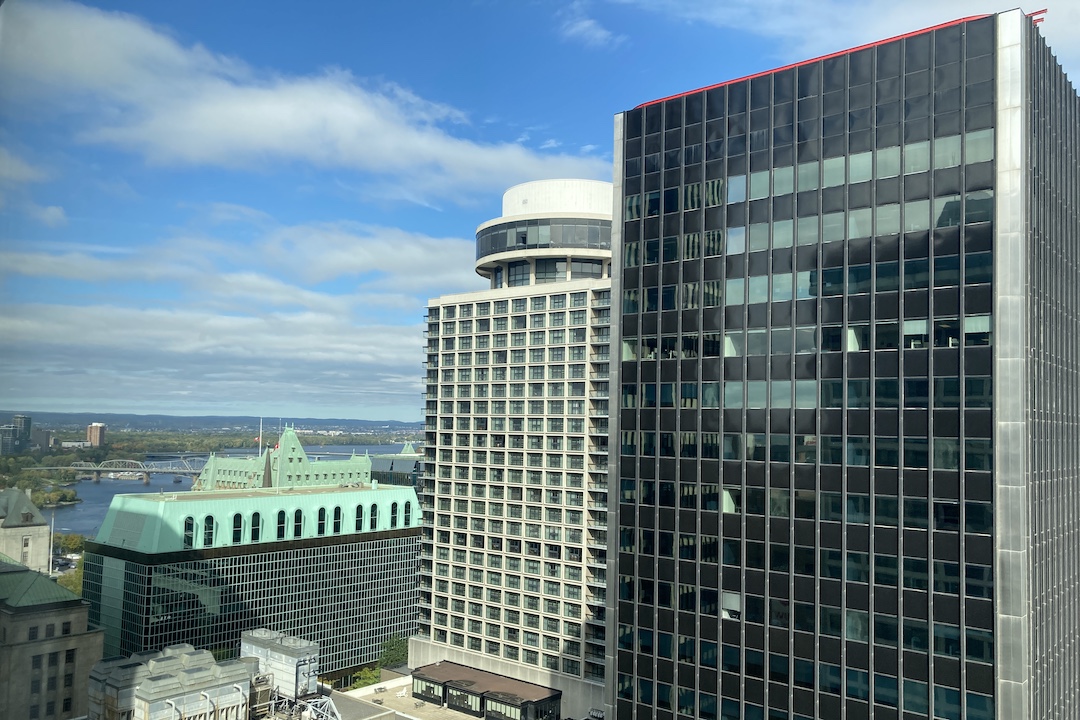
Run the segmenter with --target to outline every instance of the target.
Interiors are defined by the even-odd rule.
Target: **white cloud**
[[[263,212],[238,205],[212,204],[200,218],[213,224],[204,234],[180,234],[128,248],[61,243],[44,243],[28,247],[11,242],[0,248],[0,278],[17,275],[38,280],[91,280],[119,290],[126,284],[150,283],[163,288],[175,288],[189,307],[211,307],[221,312],[257,315],[278,307],[340,314],[364,325],[375,308],[413,318],[421,312],[426,297],[482,287],[482,282],[472,270],[474,240],[450,237],[438,238],[394,228],[348,222],[317,222],[284,226]]]
[[[1007,10],[1016,6],[1008,3],[995,6],[982,0],[951,0],[947,4],[937,0],[793,0],[728,0],[722,3],[702,2],[698,0],[609,0],[616,3],[635,5],[646,11],[661,13],[680,20],[709,23],[717,27],[751,33],[780,41],[772,57],[787,61],[795,61],[845,49],[965,17]],[[1050,9],[1040,29],[1075,83],[1080,72],[1080,4],[1073,0],[1047,0],[1042,4]]]
[[[29,304],[15,312],[0,306],[0,333],[6,340],[0,351],[0,384],[9,400],[29,398],[41,407],[70,409],[70,398],[87,398],[87,384],[95,387],[97,410],[110,403],[129,412],[140,407],[168,407],[181,411],[233,414],[229,407],[305,416],[384,417],[413,420],[419,415],[420,367],[420,326],[399,327],[371,325],[358,329],[339,314],[322,312],[276,312],[254,317],[224,315],[214,311],[163,308],[142,310],[99,303],[77,307]]]
[[[312,75],[288,76],[265,72],[198,46],[187,46],[135,16],[94,9],[67,2],[7,2],[0,12],[0,101],[36,113],[43,105],[77,116],[86,128],[77,136],[85,142],[107,144],[142,154],[150,163],[251,168],[271,163],[294,162],[375,174],[387,182],[463,202],[475,191],[497,191],[522,180],[558,177],[607,178],[611,169],[600,159],[567,154],[538,153],[511,142],[478,142],[454,136],[453,129],[468,120],[460,110],[419,97],[398,85],[366,82],[338,69]]]
[[[560,35],[566,40],[580,42],[588,47],[599,48],[610,48],[618,46],[626,40],[626,36],[613,33],[587,14],[585,3],[580,0],[575,0],[560,12],[561,22],[559,28]]]
[[[32,182],[38,182],[47,178],[47,173],[42,169],[35,167],[11,153],[8,149],[0,146],[0,184],[7,185],[14,185]]]
[[[547,139],[540,145],[540,149],[551,149],[559,147],[562,143],[557,140],[553,139]]]
[[[428,289],[445,288],[437,292],[457,291],[478,283],[479,279],[471,269],[475,248],[475,240],[458,238],[436,238],[399,229],[342,222],[288,226],[269,233],[261,243],[263,261],[293,272],[306,283],[319,283],[344,277],[365,277],[364,285],[374,290],[424,294]]]
[[[38,221],[47,226],[52,228],[61,227],[67,224],[67,217],[63,208],[59,206],[40,206],[30,203],[26,208],[29,215]]]

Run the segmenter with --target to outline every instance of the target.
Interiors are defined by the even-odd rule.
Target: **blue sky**
[[[1008,8],[974,0],[724,0],[423,0],[414,3],[190,1],[182,3],[9,1],[0,6],[0,407],[22,410],[288,416],[415,420],[420,418],[422,315],[427,297],[483,287],[472,270],[474,227],[499,214],[501,192],[516,182],[552,177],[611,178],[612,115],[646,101],[972,14]],[[1080,2],[1043,0],[1051,8],[1043,30],[1073,78],[1080,69]]]

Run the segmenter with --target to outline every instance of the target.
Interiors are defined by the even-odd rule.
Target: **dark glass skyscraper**
[[[1080,377],[1080,101],[1028,16],[1014,12],[956,21],[920,32],[639,106],[616,117],[616,194],[623,202],[613,231],[621,354],[612,379],[622,387],[617,429],[619,478],[614,696],[617,717],[771,720],[921,718],[972,720],[1080,717]]]

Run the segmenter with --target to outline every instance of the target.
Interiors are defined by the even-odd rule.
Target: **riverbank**
[[[55,503],[39,505],[39,510],[52,510],[64,507],[73,506],[83,502],[83,498],[77,498],[72,501],[66,501]]]

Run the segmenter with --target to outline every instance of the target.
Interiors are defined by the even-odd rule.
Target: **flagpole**
[[[258,440],[260,449],[260,453],[259,457],[261,458],[263,454],[263,443],[262,439],[263,429],[263,419],[264,418],[260,417],[260,423],[259,436]]]

